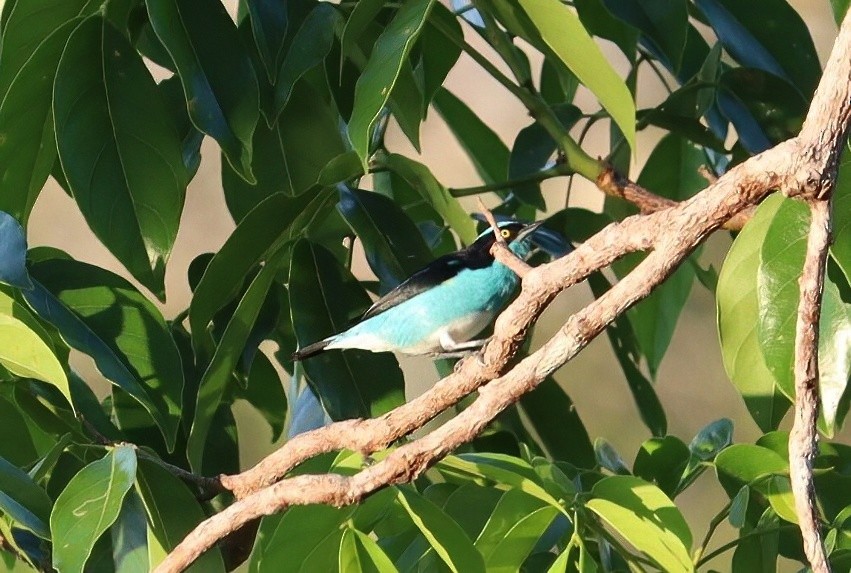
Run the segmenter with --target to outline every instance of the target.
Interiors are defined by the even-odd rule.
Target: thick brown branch
[[[813,571],[817,573],[823,573],[830,570],[820,532],[812,470],[812,463],[817,453],[817,432],[816,427],[819,410],[819,387],[818,353],[819,325],[825,267],[830,237],[830,207],[827,201],[816,199],[811,201],[812,219],[808,239],[806,256],[800,283],[800,299],[798,308],[795,344],[795,415],[789,441],[790,476],[796,511],[803,539],[805,553]]]

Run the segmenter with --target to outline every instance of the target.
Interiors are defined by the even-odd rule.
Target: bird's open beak
[[[543,221],[539,221],[528,225],[521,230],[518,234],[515,240],[521,240],[529,236],[533,233],[542,225]]]

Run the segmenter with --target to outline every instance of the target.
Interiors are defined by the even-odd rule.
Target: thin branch
[[[817,422],[819,410],[819,389],[818,350],[819,327],[825,267],[830,238],[830,206],[828,201],[816,199],[810,202],[812,218],[807,245],[807,252],[800,283],[800,295],[795,344],[795,416],[789,440],[790,478],[806,556],[814,573],[823,573],[830,570],[820,530],[812,470],[812,463],[817,453]]]
[[[508,247],[504,237],[503,237],[493,214],[484,204],[480,197],[478,200],[479,207],[485,218],[489,224],[495,237],[495,241],[490,250],[495,259],[510,269],[521,279],[526,276],[532,267],[512,252]]]
[[[463,188],[449,188],[448,190],[453,197],[462,197],[481,194],[482,193],[502,190],[530,183],[538,183],[556,177],[565,176],[573,174],[573,170],[562,163],[553,166],[522,177],[494,183]]]

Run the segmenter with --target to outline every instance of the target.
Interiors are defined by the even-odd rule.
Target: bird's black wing
[[[483,268],[489,265],[493,259],[489,254],[478,249],[468,248],[440,257],[422,269],[416,272],[392,290],[379,299],[364,313],[361,320],[368,319],[400,304],[427,290],[431,289],[452,278],[465,269]]]

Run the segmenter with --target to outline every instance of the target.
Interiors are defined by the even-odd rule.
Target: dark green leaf
[[[346,58],[351,58],[356,57],[360,52],[358,46],[358,42],[361,37],[366,31],[370,24],[374,22],[377,17],[384,6],[384,0],[364,0],[356,3],[347,20],[341,38],[341,57]]]
[[[0,458],[0,511],[19,525],[31,531],[43,539],[50,539],[48,524],[52,502],[45,491],[35,483],[33,479],[23,471],[13,465],[4,458]]]
[[[4,397],[0,396],[0,434],[3,438],[0,442],[0,457],[4,458],[14,465],[20,467],[28,466],[38,459],[39,455],[27,424],[25,416],[12,402]],[[11,386],[7,389],[12,390]]]
[[[64,572],[82,572],[97,540],[118,517],[124,497],[135,481],[137,465],[135,450],[129,446],[118,446],[108,452],[103,458],[88,465],[76,475],[58,497],[50,517],[50,526],[53,544],[53,567]]]
[[[336,508],[323,505],[294,506],[283,514],[265,517],[262,522],[250,557],[249,568],[250,573],[260,573],[273,570],[283,573],[298,572],[311,554],[315,552],[328,539],[339,533],[341,525],[354,514],[355,507]]]
[[[210,362],[201,378],[192,426],[187,445],[187,457],[193,469],[200,470],[205,447],[207,443],[209,429],[233,372],[237,366],[247,340],[277,273],[283,265],[286,252],[272,254],[251,282],[229,321]]]
[[[62,167],[74,197],[88,224],[103,243],[142,284],[163,300],[165,265],[175,240],[183,206],[187,177],[182,160],[180,141],[172,123],[166,119],[165,109],[155,85],[141,58],[123,35],[99,17],[91,17],[75,29],[69,39],[56,73],[53,108],[56,126],[56,139]]]
[[[142,500],[147,516],[150,565],[152,569],[196,526],[206,517],[198,501],[183,482],[156,463],[144,459],[139,461],[136,489]],[[199,558],[187,571],[191,573],[223,573],[225,569],[219,547],[215,546],[202,554]]]
[[[592,490],[593,499],[587,502],[587,507],[601,518],[622,537],[656,563],[665,571],[693,571],[694,567],[689,554],[692,538],[688,525],[677,508],[663,492],[654,486],[638,478],[629,476],[612,476],[603,479],[595,484]]]
[[[310,192],[310,188],[322,178],[326,168],[333,161],[346,153],[346,146],[339,128],[339,117],[329,93],[322,70],[318,70],[318,76],[312,73],[297,84],[288,104],[271,128],[260,122],[254,134],[254,152],[252,167],[257,181],[253,184],[246,183],[226,162],[222,166],[222,181],[229,210],[236,221],[240,222],[260,202],[276,192],[292,196]],[[343,178],[349,178],[351,173],[360,174],[359,163],[355,171],[344,169]],[[340,180],[332,176],[324,184],[333,184]]]
[[[296,83],[306,72],[320,64],[326,57],[330,51],[335,37],[335,32],[341,25],[341,17],[335,6],[327,3],[317,3],[301,25],[293,39],[288,52],[281,65],[275,89],[274,117],[277,118],[283,108],[287,105]]]
[[[474,543],[484,559],[487,572],[506,572],[517,571],[519,566],[531,552],[559,513],[557,509],[519,490],[509,490],[503,494],[493,511],[490,518]]]
[[[806,100],[786,81],[761,70],[742,68],[729,69],[720,75],[719,87],[743,105],[752,120],[756,122],[770,142],[777,143],[797,134],[800,130],[808,105]],[[729,114],[729,106],[721,98],[722,110],[737,128],[746,124],[735,115]]]
[[[595,461],[593,447],[587,432],[570,398],[553,378],[547,378],[534,390],[522,396],[518,405],[551,458],[569,462],[578,467],[585,468],[593,468]]]
[[[680,69],[688,26],[687,3],[683,0],[603,0],[603,4],[617,17],[641,31],[644,42],[655,57],[665,62],[667,67],[675,71]]]
[[[160,312],[126,280],[104,269],[69,259],[46,259],[31,266],[30,273],[37,283],[32,291],[24,291],[25,298],[33,309],[57,328],[68,345],[92,357],[101,373],[113,383],[125,390],[144,406],[158,424],[169,447],[173,447],[180,415],[180,398],[183,386],[183,377],[179,355]]]
[[[690,453],[689,448],[679,439],[673,436],[667,436],[663,438],[652,438],[641,445],[633,466],[633,471],[635,475],[647,481],[655,484],[667,495],[673,497],[689,461]]]
[[[445,564],[455,573],[486,571],[482,556],[476,549],[471,541],[455,521],[449,518],[444,511],[418,494],[415,490],[410,490],[406,488],[397,488],[397,500],[408,513],[410,518]]]
[[[749,495],[750,489],[747,485],[743,485],[731,501],[728,518],[731,525],[735,528],[740,529],[745,525],[746,513],[749,501]]]
[[[301,347],[344,330],[352,319],[360,315],[370,304],[370,299],[355,278],[334,259],[333,255],[324,248],[306,241],[298,241],[293,248],[289,285],[293,326]],[[404,382],[401,371],[392,355],[355,350],[325,352],[304,362],[304,368],[312,387],[333,419],[376,416],[404,402]]]
[[[575,7],[580,20],[589,33],[609,40],[615,43],[625,55],[629,61],[635,61],[636,45],[638,35],[636,30],[614,17],[605,6],[603,0],[575,0]]]
[[[0,211],[0,282],[18,288],[29,289],[32,285],[27,273],[26,266],[27,245],[25,232],[20,223],[10,214]]]
[[[760,264],[757,280],[757,299],[759,306],[758,336],[761,350],[766,363],[780,389],[792,400],[794,393],[794,347],[799,295],[798,279],[803,268],[810,218],[809,208],[803,202],[788,200],[782,203],[771,221],[760,251]],[[825,281],[820,322],[819,353],[819,392],[822,404],[820,429],[830,437],[841,420],[837,420],[837,409],[851,373],[851,343],[851,317],[836,285],[829,280]]]
[[[540,88],[541,96],[552,106],[569,103],[572,103],[579,84],[578,80],[572,73],[560,66],[555,65],[552,61],[545,59],[542,64],[541,71]]]
[[[0,125],[4,125],[2,142],[0,142],[0,209],[9,213],[25,225],[31,211],[56,159],[56,148],[52,115],[53,85],[59,60],[69,36],[80,21],[74,18],[59,27],[39,45],[13,78],[9,80],[8,91],[2,91],[0,97]],[[0,67],[6,66],[6,58],[0,56]]]
[[[275,84],[278,71],[278,67],[285,38],[287,34],[288,23],[287,4],[273,0],[252,0],[246,3],[251,22],[251,26],[257,49],[266,71],[269,82]]]
[[[305,223],[318,212],[332,208],[331,199],[337,197],[330,190],[312,194],[305,194],[296,198],[290,198],[278,193],[270,195],[247,214],[208,265],[195,290],[189,310],[190,328],[195,349],[204,348],[207,329],[215,314],[238,294],[249,272],[281,247],[286,240],[305,228],[297,222]]]
[[[392,171],[398,175],[420,195],[422,199],[428,202],[452,228],[459,236],[464,244],[471,244],[478,235],[475,224],[457,200],[450,195],[447,189],[440,184],[425,165],[416,162],[402,155],[390,154],[385,160],[386,166]],[[417,217],[411,217],[416,221]]]
[[[718,453],[732,443],[733,433],[733,424],[731,420],[723,418],[709,424],[700,430],[690,443],[689,448],[691,454],[704,461],[713,459]]]
[[[379,115],[389,98],[403,65],[412,47],[423,27],[433,4],[433,0],[412,0],[403,4],[377,41],[356,87],[354,108],[348,127],[349,138],[353,147],[360,157],[364,171],[366,171],[370,152],[370,143],[372,130]]]
[[[7,16],[3,24],[2,37],[2,45],[0,49],[0,101],[5,96],[12,82],[43,41],[69,21],[97,10],[99,4],[92,0],[45,0],[17,2],[11,1],[3,3],[4,12]]]
[[[265,354],[258,352],[251,365],[251,369],[248,375],[248,383],[246,389],[240,391],[238,395],[243,398],[256,409],[268,423],[272,432],[271,442],[277,441],[283,431],[287,413],[287,399],[282,383],[276,370]]]
[[[255,181],[251,169],[252,135],[259,118],[259,100],[258,83],[249,58],[242,45],[236,27],[222,4],[216,0],[146,0],[153,28],[172,58],[177,68],[189,106],[190,116],[198,129],[216,139],[224,152],[231,166],[249,182]]]
[[[472,162],[478,174],[485,183],[491,184],[505,181],[508,176],[509,151],[496,132],[476,115],[467,105],[448,90],[441,88],[436,94],[433,103],[435,108],[444,120]]]
[[[632,474],[623,459],[615,449],[613,445],[604,438],[599,437],[595,439],[594,446],[595,459],[600,467],[616,474],[627,475]]]
[[[830,251],[833,258],[842,270],[847,281],[851,282],[851,154],[846,147],[841,157],[836,185],[833,196],[833,236],[834,240]]]
[[[782,204],[782,196],[770,197],[761,204],[754,216],[736,238],[727,256],[720,273],[716,295],[718,325],[723,361],[727,374],[742,396],[749,411],[759,427],[765,432],[776,428],[789,406],[789,402],[780,392],[762,354],[758,337],[759,305],[757,281],[760,264],[760,252],[771,223]]]
[[[427,264],[432,258],[431,253],[415,225],[394,201],[379,193],[343,188],[340,192],[340,201],[337,208],[362,242],[370,267],[382,283],[384,293],[397,285]]]
[[[757,0],[744,4],[736,0],[696,0],[695,4],[704,14],[727,51],[742,65],[763,70],[793,83],[806,98],[813,93],[820,76],[819,60],[807,26],[795,10],[784,0]]]
[[[146,573],[150,571],[149,563],[147,533],[146,514],[140,497],[134,490],[130,490],[125,497],[119,514],[114,524],[110,529],[113,555],[112,555],[116,570],[122,573]]]
[[[457,17],[441,3],[435,3],[421,37],[422,52],[420,61],[415,70],[418,75],[422,77],[423,99],[423,105],[422,114],[425,114],[429,104],[441,88],[448,74],[459,58],[461,51],[460,42],[448,41],[446,34],[451,34],[456,40],[463,40],[463,31]]]

